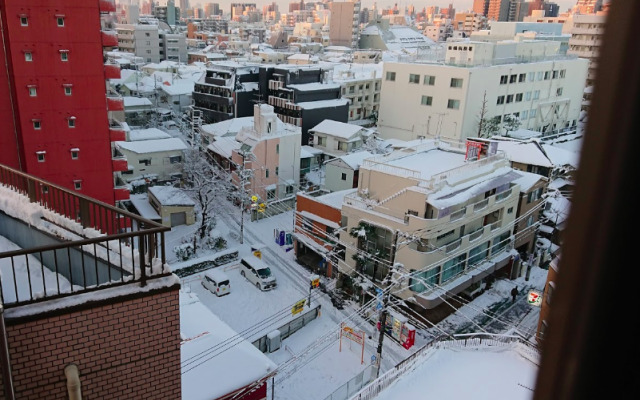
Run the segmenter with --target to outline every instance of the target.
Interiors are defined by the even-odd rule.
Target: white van
[[[241,260],[240,267],[241,275],[246,278],[258,288],[263,291],[271,290],[277,286],[276,280],[267,264],[261,259],[253,255],[245,257]]]
[[[203,277],[202,281],[202,285],[217,296],[222,296],[230,293],[231,288],[230,281],[228,277],[222,270],[218,269],[211,269],[206,271]]]

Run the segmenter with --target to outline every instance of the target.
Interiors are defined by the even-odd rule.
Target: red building
[[[107,97],[105,80],[119,77],[119,66],[105,64],[104,50],[117,45],[117,37],[106,28],[103,17],[115,11],[115,0],[0,0],[0,39],[3,43],[0,56],[0,117],[0,163],[7,165],[110,204],[129,198],[129,192],[118,184],[117,172],[127,168],[126,161],[115,157],[111,140],[121,140],[121,130],[110,127],[108,111],[123,110],[123,101],[116,94]]]

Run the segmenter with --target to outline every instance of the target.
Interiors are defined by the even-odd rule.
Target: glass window
[[[460,105],[460,101],[458,100],[449,99],[447,104],[447,108],[450,109],[459,109]]]
[[[535,72],[529,72],[528,75],[528,80],[529,82],[533,82],[535,78]]]
[[[526,78],[526,74],[522,73],[523,74],[519,74],[518,81],[519,83],[524,82],[525,82]]]
[[[557,70],[553,70],[552,75],[552,79],[557,79],[558,77],[559,71]]]
[[[69,118],[68,121],[68,127],[70,128],[74,128],[75,126],[75,118]]]
[[[74,159],[78,159],[79,153],[80,152],[76,150],[72,150],[71,153],[71,158]]]
[[[517,76],[518,75],[514,74],[510,76],[509,83],[515,83],[517,79]]]
[[[535,100],[539,99],[540,94],[540,90],[535,90],[537,91],[534,91],[533,95],[533,99]]]
[[[72,88],[68,86],[65,86],[64,88],[64,92],[66,96],[70,96],[72,93]]]
[[[421,99],[421,105],[425,105],[430,106],[432,105],[432,96],[429,96],[423,95]]]
[[[29,94],[32,98],[33,97],[37,96],[37,88],[35,87],[29,87]]]
[[[561,96],[563,93],[563,88],[557,88],[556,93],[557,96]]]
[[[415,83],[415,84],[419,83],[420,79],[420,75],[418,74],[410,74],[409,77],[409,83]]]
[[[510,232],[508,231],[493,239],[493,245],[491,250],[491,254],[492,256],[497,254],[509,244],[510,240]]]
[[[41,128],[41,121],[39,120],[34,120],[32,121],[33,125],[33,128],[36,130],[40,130]]]
[[[22,16],[21,18],[20,16],[20,22],[21,26],[28,26],[28,18],[26,16]]]
[[[522,111],[520,120],[524,120],[528,119],[528,110],[524,110],[525,111]]]
[[[435,83],[435,78],[437,77],[429,75],[425,75],[424,77],[423,84],[433,86]]]
[[[450,87],[461,88],[463,83],[463,79],[459,78],[451,78]]]
[[[525,93],[525,100],[529,101],[530,99],[531,101],[531,91],[529,91]]]
[[[506,75],[502,75],[500,78],[500,84],[507,84],[508,80],[508,76]]]
[[[543,76],[543,72],[542,71],[538,71],[537,74],[536,80],[538,81],[542,80]]]
[[[529,113],[530,118],[534,118],[536,115],[536,111],[538,110],[534,109],[531,109]]]
[[[426,271],[422,271],[418,272],[414,271],[411,272],[411,277],[409,281],[409,286],[412,291],[419,293],[423,292],[433,285],[438,285],[440,277],[441,266],[437,266]]]
[[[468,263],[469,267],[479,263],[486,259],[488,255],[489,242],[488,241],[470,250],[469,255],[469,259]]]
[[[518,93],[517,95],[516,93],[515,100],[517,102],[521,102],[523,98],[523,93]]]
[[[508,103],[512,103],[514,98],[514,95],[510,94],[511,95],[507,95],[506,100],[507,105]]]
[[[279,166],[276,166],[275,169],[275,174],[278,175],[279,175]]]
[[[395,81],[396,77],[396,73],[395,72],[387,71],[386,74],[386,80],[389,81]]]
[[[269,178],[269,169],[266,169],[265,172],[265,178]]]
[[[74,181],[74,186],[75,190],[81,190],[82,188],[82,181],[78,180]]]
[[[65,61],[68,61],[68,52],[62,52],[60,53],[61,61],[67,62]]]
[[[462,254],[446,262],[443,266],[441,284],[446,282],[457,275],[463,271],[465,266],[466,254]]]
[[[545,71],[544,74],[544,80],[549,80],[550,78],[550,71]]]
[[[505,100],[505,96],[498,96],[497,100],[497,104],[500,105],[500,104],[504,104]]]
[[[35,154],[37,154],[37,158],[38,162],[45,162],[45,153],[44,151],[40,151]]]
[[[63,27],[65,25],[65,21],[64,17],[57,17],[57,24],[59,27]]]
[[[26,52],[24,53],[25,59],[25,61],[30,62],[32,61],[32,53],[30,52]]]

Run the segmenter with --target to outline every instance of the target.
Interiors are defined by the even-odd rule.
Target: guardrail
[[[16,245],[14,250],[0,252],[0,298],[5,308],[68,296],[132,282],[139,282],[143,287],[150,277],[166,276],[172,274],[166,266],[164,234],[169,228],[124,210],[80,194],[0,164],[0,196],[5,206],[0,208],[0,235]]]

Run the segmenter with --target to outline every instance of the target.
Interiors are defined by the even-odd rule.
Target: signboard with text
[[[539,292],[532,290],[531,290],[528,295],[527,299],[528,303],[534,306],[540,306],[542,302],[542,294]]]

